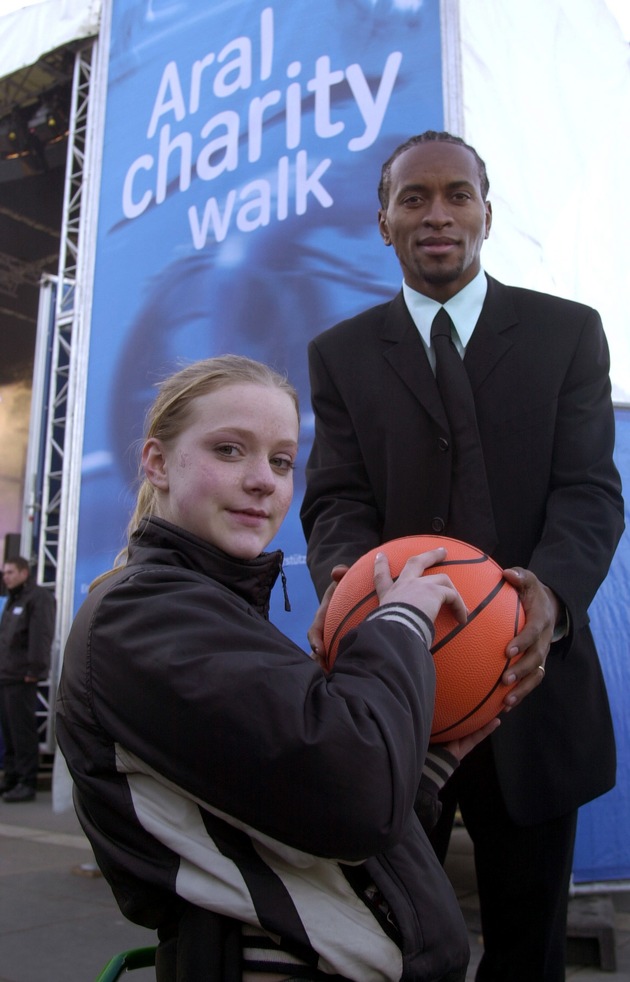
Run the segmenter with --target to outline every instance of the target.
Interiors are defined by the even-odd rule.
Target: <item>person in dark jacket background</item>
[[[278,531],[291,502],[300,417],[295,391],[282,376],[247,358],[226,356],[192,364],[163,382],[150,414],[142,456],[143,479],[122,565],[96,583],[76,616],[65,650],[57,707],[57,738],[75,783],[75,809],[124,915],[158,932],[156,971],[158,982],[329,980],[364,982],[463,982],[469,955],[466,929],[455,896],[413,809],[440,770],[443,777],[497,722],[427,758],[436,675],[430,651],[434,619],[445,601],[460,621],[466,616],[462,600],[445,573],[422,577],[423,571],[446,555],[443,549],[412,558],[394,584],[384,555],[375,561],[375,583],[381,605],[343,641],[330,674],[268,621],[269,594],[281,570],[282,552],[263,552]]]
[[[38,682],[48,676],[55,621],[55,600],[51,591],[34,583],[30,576],[29,562],[22,556],[7,559],[3,567],[3,578],[8,594],[0,623],[0,721],[5,745],[4,764],[4,777],[0,787],[3,801],[8,803],[29,801],[35,798],[39,760],[39,740],[36,715]]]

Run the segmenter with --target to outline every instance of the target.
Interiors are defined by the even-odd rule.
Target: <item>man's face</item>
[[[3,581],[8,590],[12,590],[25,582],[28,577],[29,569],[21,570],[13,563],[8,562],[3,565]]]
[[[379,210],[379,229],[386,245],[392,245],[400,262],[406,283],[413,289],[443,304],[471,281],[480,270],[480,251],[491,227],[491,205],[483,199],[476,159],[468,149],[460,145],[443,142],[431,142],[413,146],[401,154],[392,164],[389,202],[387,208]]]

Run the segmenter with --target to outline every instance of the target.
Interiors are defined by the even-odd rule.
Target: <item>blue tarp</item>
[[[628,616],[630,609],[630,540],[627,530],[617,550],[609,575],[597,595],[590,611],[592,625],[607,683],[615,727],[618,753],[618,770],[616,787],[612,791],[581,809],[579,818],[574,867],[574,878],[576,882],[630,879],[630,719],[628,708],[630,689],[629,627]],[[616,462],[622,476],[626,497],[626,527],[630,527],[628,497],[630,493],[630,409],[617,409]]]

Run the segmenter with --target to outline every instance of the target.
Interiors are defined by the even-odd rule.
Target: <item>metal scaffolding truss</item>
[[[44,447],[45,452],[42,486],[40,531],[38,544],[37,567],[38,582],[56,589],[59,602],[62,585],[59,580],[62,541],[65,528],[62,522],[62,507],[66,450],[71,446],[72,408],[70,401],[70,381],[71,355],[76,323],[76,280],[82,197],[92,48],[76,54],[74,73],[58,274],[55,295],[55,313],[51,341],[50,366]]]
[[[26,474],[26,491],[22,530],[22,552],[37,555],[37,582],[56,593],[57,615],[50,682],[40,686],[41,749],[52,752],[54,748],[53,716],[54,694],[59,676],[61,651],[72,619],[78,512],[89,333],[89,305],[95,221],[90,175],[97,173],[94,109],[98,107],[93,69],[98,49],[97,41],[75,53],[58,275],[42,278],[33,384],[33,399]]]
[[[49,267],[50,263],[56,258],[56,253],[31,262],[18,259],[4,252],[0,252],[0,287],[3,293],[13,297],[17,295],[20,288],[23,284],[37,285],[40,281],[42,276],[42,271]]]

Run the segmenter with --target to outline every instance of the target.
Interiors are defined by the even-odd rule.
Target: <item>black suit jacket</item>
[[[505,801],[514,821],[530,825],[565,813],[614,785],[615,753],[610,713],[599,661],[588,626],[588,607],[606,574],[624,525],[620,478],[613,463],[614,419],[610,393],[608,348],[598,312],[583,305],[536,292],[506,286],[488,276],[488,293],[464,359],[474,392],[498,538],[493,557],[502,567],[518,565],[531,569],[565,604],[570,616],[570,636],[552,646],[545,680],[517,709],[504,716],[502,725],[491,739]],[[316,436],[307,467],[307,487],[302,510],[311,573],[320,596],[329,582],[332,565],[351,562],[378,543],[407,534],[449,532],[448,509],[451,468],[450,435],[433,373],[401,292],[390,302],[371,309],[324,332],[309,344],[309,361]]]

